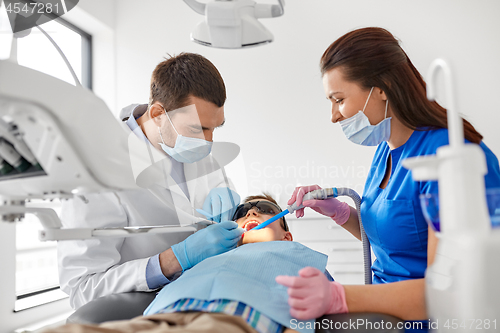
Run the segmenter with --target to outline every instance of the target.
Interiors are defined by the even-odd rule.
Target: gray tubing
[[[338,196],[347,196],[353,199],[357,210],[360,229],[363,250],[364,266],[364,275],[365,284],[372,284],[371,257],[371,249],[369,241],[364,229],[361,216],[360,209],[361,199],[357,192],[349,188],[337,188]]]
[[[49,40],[53,45],[56,49],[64,61],[72,76],[75,82],[76,87],[77,86],[81,86],[81,84],[69,61],[63,52],[47,32],[38,26],[36,26]]]

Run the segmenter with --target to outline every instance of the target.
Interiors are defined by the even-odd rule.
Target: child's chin
[[[244,236],[242,242],[242,244],[256,243],[260,242],[264,242],[273,241],[272,237],[269,237],[269,235],[255,234],[247,232]]]
[[[241,244],[241,245],[255,243],[261,242],[265,242],[268,240],[260,240],[256,239],[248,240],[244,239],[242,243]]]

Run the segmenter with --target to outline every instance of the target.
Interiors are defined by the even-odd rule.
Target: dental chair
[[[67,319],[67,323],[88,324],[99,324],[107,321],[120,320],[125,320],[140,316],[147,307],[155,298],[157,292],[128,292],[126,293],[116,294],[102,297],[94,300],[84,305],[78,309]],[[323,328],[318,329],[314,332],[321,333],[347,332],[368,333],[366,332],[395,333],[401,333],[405,331],[404,329],[397,330],[397,324],[403,322],[399,319],[390,315],[371,313],[354,313],[350,314],[344,314],[326,315],[316,319],[317,325]],[[365,327],[373,327],[373,330],[351,329],[345,323],[356,322],[363,320]],[[319,325],[328,321],[328,327],[336,327],[335,322],[340,329],[336,329],[324,328],[327,325]],[[392,329],[375,329],[378,327],[392,327]]]
[[[102,297],[89,302],[78,309],[67,319],[67,323],[88,324],[99,324],[106,321],[119,320],[126,320],[142,315],[144,311],[156,296],[157,292],[129,292],[125,293],[117,294]],[[392,333],[405,332],[405,329],[398,329],[398,324],[403,325],[403,321],[393,316],[375,313],[350,313],[342,314],[326,315],[316,319],[316,324],[319,328],[315,332],[319,333],[342,332],[355,332],[359,333],[376,332]],[[367,329],[353,328],[347,323],[359,323],[361,320],[364,324],[362,326],[374,329]],[[366,263],[365,268],[369,270],[368,277],[365,273],[365,282],[371,282],[371,268],[369,263]],[[365,261],[371,261],[370,257],[365,257]]]
[[[152,292],[130,292],[110,295],[98,298],[84,305],[78,309],[67,319],[67,323],[90,324],[99,324],[106,321],[121,320],[130,319],[142,315],[147,306],[153,301],[157,293],[156,290]]]

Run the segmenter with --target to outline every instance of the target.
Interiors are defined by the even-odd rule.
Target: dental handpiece
[[[337,189],[335,188],[326,188],[324,189],[320,189],[309,192],[303,196],[303,201],[310,200],[325,200],[329,198],[333,198],[338,196]],[[304,205],[297,206],[296,203],[287,206],[287,208],[278,214],[255,227],[250,230],[258,230],[264,228],[275,221],[286,215],[294,212],[299,209],[304,208]]]

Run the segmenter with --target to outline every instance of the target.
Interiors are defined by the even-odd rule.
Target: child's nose
[[[253,215],[255,216],[259,216],[259,213],[256,207],[252,207],[252,208],[248,210],[247,215],[247,217]]]

